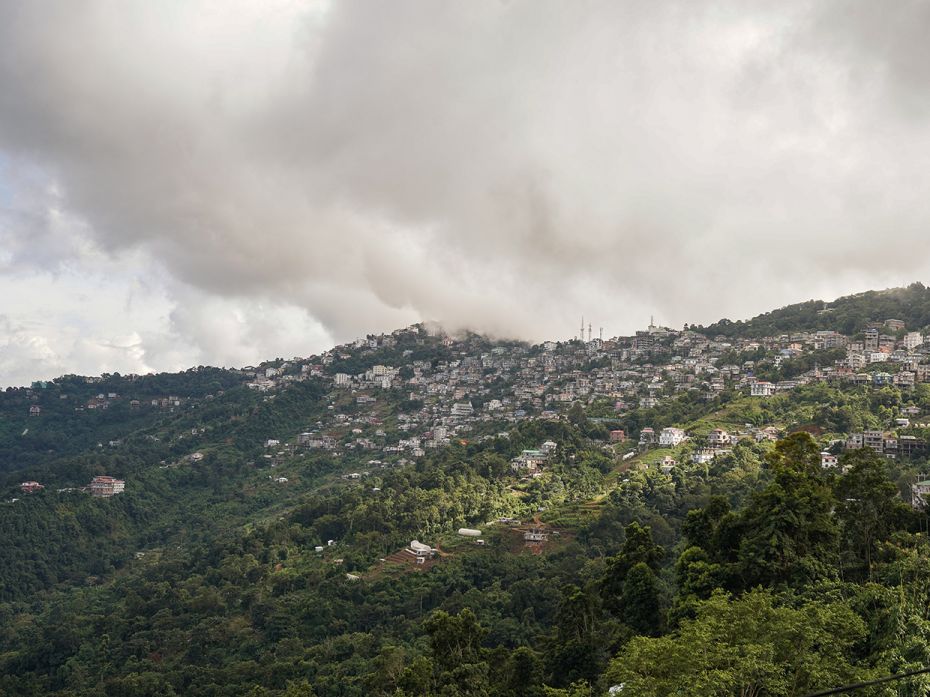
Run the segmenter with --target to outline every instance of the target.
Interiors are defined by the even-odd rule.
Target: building
[[[457,402],[452,405],[451,412],[451,416],[461,418],[471,416],[474,410],[472,404],[469,402]]]
[[[854,433],[849,435],[846,441],[845,446],[846,449],[861,449],[863,446],[863,433]]]
[[[29,409],[29,417],[36,417],[41,415],[41,407],[37,405],[31,405]]]
[[[830,468],[836,468],[838,465],[838,460],[837,456],[825,451],[820,453],[821,459],[821,465],[823,469]]]
[[[930,478],[925,478],[912,485],[912,506],[917,510],[925,509],[930,501]]]
[[[522,454],[511,461],[511,467],[514,472],[526,471],[531,474],[536,473],[548,459],[548,455],[541,450],[533,449],[522,450]]]
[[[98,476],[93,478],[88,488],[92,496],[99,497],[109,497],[123,492],[125,487],[125,481],[108,476]]]
[[[765,397],[773,395],[775,392],[775,385],[767,381],[755,381],[750,387],[750,395],[753,396]]]
[[[672,427],[662,428],[659,439],[659,444],[663,446],[676,446],[685,440],[687,437],[683,429]]]
[[[640,431],[639,440],[639,445],[650,445],[655,443],[656,439],[654,429],[650,427],[645,427]]]
[[[705,464],[710,462],[714,459],[715,451],[711,449],[700,449],[691,454],[691,462],[694,464]]]
[[[923,344],[923,336],[918,332],[908,332],[905,336],[903,340],[904,345],[907,350],[911,350]]]
[[[524,542],[532,544],[539,544],[548,541],[548,534],[544,529],[535,527],[524,533]]]
[[[409,554],[414,556],[416,564],[424,564],[435,556],[435,550],[429,546],[416,540],[412,540],[409,546],[404,550]]]
[[[898,451],[901,456],[906,457],[913,457],[921,454],[925,451],[926,445],[924,440],[914,436],[907,435],[898,437]]]
[[[20,488],[23,493],[34,493],[43,489],[45,486],[35,481],[28,481],[21,483]]]
[[[727,431],[716,427],[708,436],[708,443],[711,448],[716,448],[729,446],[733,441]]]
[[[609,441],[615,443],[619,442],[621,443],[626,441],[626,436],[624,430],[620,429],[616,429],[609,432]]]
[[[884,435],[882,431],[879,430],[875,431],[863,431],[863,447],[870,448],[879,454],[882,454],[884,450]]]

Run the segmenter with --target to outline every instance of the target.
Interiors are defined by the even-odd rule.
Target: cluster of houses
[[[428,449],[470,440],[503,422],[515,424],[527,419],[560,419],[573,403],[608,405],[616,417],[634,409],[655,407],[683,392],[711,399],[727,389],[762,399],[816,381],[907,387],[930,381],[930,345],[919,332],[909,331],[900,320],[888,319],[850,337],[831,329],[758,338],[711,337],[690,329],[674,330],[652,324],[631,336],[610,339],[592,338],[528,346],[517,342],[494,342],[476,335],[450,336],[436,328],[417,325],[385,335],[369,336],[314,356],[245,367],[237,371],[245,385],[262,392],[274,392],[298,381],[319,380],[328,388],[329,412],[286,441],[266,443],[266,456],[273,464],[301,449],[326,451],[336,455],[361,452],[373,462],[394,466],[424,455]],[[917,438],[867,432],[850,436],[847,447],[870,447],[888,456],[911,456],[926,446]],[[844,356],[832,365],[814,364],[810,369],[778,382],[759,378],[788,361],[825,348],[840,351]],[[705,463],[725,452],[738,437],[775,438],[762,428],[735,434],[713,434],[690,456],[695,463]],[[638,433],[640,447],[676,447],[689,437],[681,428],[667,427],[657,432],[647,426]],[[537,477],[552,454],[545,443],[537,449],[525,451],[510,463],[514,473]],[[142,401],[132,398],[129,407],[171,409],[183,406],[184,398],[172,395]],[[121,397],[113,392],[100,392],[76,409],[105,409]],[[389,390],[392,397],[401,396],[410,407],[391,415],[388,425],[381,407]],[[623,443],[628,435],[621,430],[610,431],[610,442]],[[35,402],[28,407],[30,416],[42,416],[42,407]],[[366,367],[349,373],[350,365]],[[756,360],[740,359],[751,353]]]
[[[551,342],[532,347],[519,343],[495,343],[473,334],[457,338],[417,325],[385,335],[371,336],[306,359],[299,358],[242,371],[250,386],[264,391],[278,389],[294,381],[317,379],[330,384],[331,414],[296,436],[297,447],[334,452],[369,451],[378,462],[401,462],[424,455],[427,449],[470,439],[485,423],[518,422],[527,419],[559,419],[571,404],[606,400],[618,417],[632,409],[654,407],[684,391],[710,398],[729,388],[756,397],[767,397],[817,380],[905,386],[930,381],[930,346],[919,332],[906,332],[900,320],[891,319],[867,328],[863,335],[849,338],[833,330],[793,333],[754,339],[710,337],[692,330],[674,330],[653,325],[628,337]],[[824,349],[842,349],[846,356],[832,365],[818,365],[789,379],[771,382],[757,376],[807,353]],[[730,436],[731,442],[710,441],[691,456],[695,463],[706,462],[726,451],[733,439],[748,436],[760,440],[776,438],[774,430],[754,429]],[[394,415],[397,422],[387,429],[378,413],[380,391],[400,391],[415,409]],[[681,429],[670,427],[657,432],[645,427],[638,435],[641,447],[675,447],[688,437]],[[544,466],[547,454],[542,450],[524,452],[510,464],[515,472],[536,477]],[[400,345],[442,348],[442,359],[414,359],[412,350],[397,351]],[[897,438],[897,453],[909,454],[924,444]],[[371,365],[356,374],[333,369],[351,363]],[[624,442],[628,435],[618,429],[610,433],[611,442]],[[348,398],[355,405],[349,414],[337,407]],[[895,454],[895,443],[882,444],[884,454]],[[392,365],[366,357],[393,356]],[[756,360],[733,360],[745,353],[755,353]]]
[[[885,457],[894,458],[898,456],[911,457],[921,454],[926,450],[926,443],[923,439],[910,435],[899,435],[879,430],[869,430],[848,435],[844,446],[848,450],[868,448]]]
[[[879,387],[890,385],[903,388],[910,388],[917,384],[930,382],[930,345],[919,331],[906,332],[903,320],[890,319],[869,324],[860,336],[849,337],[832,330],[827,330],[811,333],[799,333],[767,338],[753,342],[757,347],[775,352],[770,361],[777,367],[785,360],[802,355],[807,352],[820,349],[845,349],[845,356],[828,366],[816,366],[793,379],[774,383],[749,376],[743,377],[752,396],[765,397],[814,381],[832,381]]]
[[[132,411],[148,407],[166,410],[178,408],[182,406],[186,400],[178,396],[170,396],[158,397],[146,400],[133,399],[129,400],[129,407]],[[74,411],[79,412],[105,410],[120,399],[119,394],[114,392],[101,392],[74,406]],[[31,404],[28,408],[28,416],[33,417],[42,416],[43,410],[40,404]],[[69,399],[68,395],[63,394],[58,397],[62,400]]]
[[[125,492],[125,481],[110,476],[102,475],[93,477],[91,481],[87,486],[80,489],[67,488],[58,490],[58,493],[74,491],[83,491],[90,494],[95,497],[106,498]],[[33,494],[45,489],[46,486],[36,481],[25,481],[20,484],[20,489],[23,494]]]

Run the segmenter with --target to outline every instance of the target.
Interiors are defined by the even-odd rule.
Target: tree
[[[479,662],[481,650],[481,642],[487,632],[478,622],[477,618],[471,610],[467,608],[454,616],[440,610],[435,612],[424,622],[423,627],[429,636],[433,655],[441,670],[450,671],[462,664]]]
[[[679,620],[693,615],[700,601],[709,599],[714,591],[725,586],[725,574],[721,565],[711,561],[707,552],[700,547],[693,546],[686,549],[680,556],[675,566],[678,593],[670,613],[670,622],[675,623]]]
[[[820,472],[819,450],[813,438],[807,433],[794,433],[777,443],[769,461],[775,479],[763,490],[753,495],[740,517],[742,533],[739,549],[740,572],[746,586],[777,584],[799,585],[814,579],[830,576],[837,553],[838,531],[832,515],[833,497]]]
[[[621,612],[625,581],[630,570],[640,562],[653,570],[657,570],[665,551],[653,542],[650,528],[634,521],[625,527],[625,539],[619,554],[609,559],[605,573],[601,583],[601,592],[606,606],[617,613]]]
[[[850,560],[854,570],[863,568],[869,580],[873,578],[873,559],[878,543],[886,539],[895,526],[908,512],[907,507],[898,497],[897,486],[888,478],[883,461],[870,449],[861,449],[844,455],[841,461],[844,469],[849,468],[836,485],[837,514],[841,522],[844,558]]]
[[[282,697],[315,697],[315,693],[307,680],[295,681],[289,681]]]
[[[549,669],[557,685],[565,685],[577,680],[594,680],[602,668],[604,657],[604,640],[598,633],[600,610],[596,595],[586,591],[570,583],[562,589],[562,596],[557,613],[555,635],[550,644],[547,657]]]
[[[540,658],[533,650],[527,647],[519,647],[510,654],[504,670],[505,680],[505,694],[509,697],[538,697],[542,694],[543,670]]]
[[[651,568],[645,562],[639,562],[628,571],[624,584],[621,602],[623,611],[622,615],[623,621],[641,635],[655,635],[660,631],[661,627],[659,592],[657,580]]]
[[[721,591],[700,605],[695,620],[685,620],[677,632],[658,638],[637,637],[631,640],[611,663],[606,675],[608,684],[624,684],[623,693],[643,697],[706,697],[710,695],[739,695],[743,697],[793,697],[815,690],[868,677],[868,671],[851,663],[852,648],[866,634],[862,620],[844,604],[809,603],[797,609],[780,605],[769,591],[755,590],[736,600]]]

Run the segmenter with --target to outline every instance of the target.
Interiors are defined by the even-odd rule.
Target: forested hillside
[[[832,302],[813,300],[791,305],[762,314],[745,321],[724,319],[707,326],[693,325],[691,329],[709,336],[744,337],[758,338],[792,332],[804,332],[831,329],[847,335],[853,335],[862,331],[869,322],[882,322],[890,317],[904,321],[909,328],[920,329],[930,326],[930,290],[921,283],[915,283],[903,288],[896,288],[880,291],[871,291],[842,297]]]
[[[469,335],[458,339],[413,328],[302,360],[277,360],[242,372],[199,369],[176,375],[63,379],[3,394],[3,497],[0,508],[0,695],[69,697],[454,695],[520,697],[660,696],[801,695],[930,664],[930,548],[927,515],[913,485],[928,478],[930,387],[814,381],[755,398],[733,377],[713,391],[709,382],[682,381],[683,390],[656,381],[679,363],[652,345],[648,382],[631,379],[642,357],[592,343],[530,348]],[[765,351],[752,355],[751,370],[810,373],[823,348],[777,363]],[[918,676],[861,692],[867,695],[928,695],[930,679]],[[123,492],[95,496],[90,481],[106,474],[126,483]],[[725,345],[715,360],[722,367],[742,360],[741,346]],[[850,446],[862,432],[886,436],[876,448]],[[564,399],[569,382],[591,388],[587,398]],[[639,404],[606,396],[622,389],[639,396]],[[608,371],[620,376],[616,385],[600,385]]]

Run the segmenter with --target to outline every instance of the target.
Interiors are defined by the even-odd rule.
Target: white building
[[[775,385],[767,381],[757,381],[750,386],[750,396],[760,396],[764,397],[773,395],[775,392]]]
[[[930,501],[930,479],[925,479],[915,483],[912,487],[912,506],[916,509],[924,509]]]
[[[659,466],[660,469],[663,474],[668,474],[678,465],[677,461],[669,456],[665,456],[661,462]]]
[[[687,436],[682,429],[673,427],[666,427],[661,431],[659,439],[659,444],[663,446],[676,446],[685,440]]]
[[[419,558],[429,558],[433,556],[434,551],[430,546],[413,539],[408,547],[408,551]]]
[[[465,417],[473,415],[473,407],[470,402],[457,402],[452,405],[451,414],[454,417]]]

